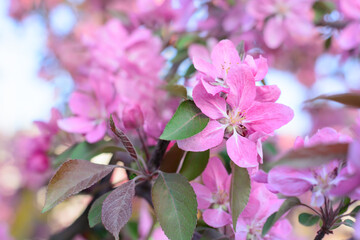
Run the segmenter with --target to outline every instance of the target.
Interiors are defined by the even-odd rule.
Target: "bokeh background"
[[[34,12],[17,19],[10,15],[11,11],[11,5],[10,0],[0,0],[0,148],[0,239],[7,240],[6,236],[10,239],[46,239],[49,235],[69,225],[78,217],[89,201],[89,196],[76,196],[57,207],[49,214],[40,214],[44,199],[45,187],[34,190],[23,186],[22,172],[17,165],[17,160],[14,156],[11,148],[13,139],[22,134],[36,135],[37,131],[32,122],[38,120],[48,121],[50,117],[51,108],[55,107],[64,112],[68,98],[74,87],[73,79],[65,69],[59,71],[49,80],[44,78],[46,68],[54,60],[49,57],[48,40],[48,29],[59,37],[65,36],[71,32],[79,19],[77,9],[85,0],[68,0],[57,4],[46,14],[46,22],[41,12]],[[317,58],[315,66],[316,80],[315,84],[310,87],[304,85],[293,72],[270,68],[265,81],[270,84],[277,84],[282,91],[279,101],[291,107],[295,112],[295,116],[292,122],[278,130],[279,142],[282,152],[291,147],[296,136],[304,136],[311,133],[320,126],[331,126],[346,132],[344,121],[350,125],[354,118],[346,116],[354,116],[358,113],[352,109],[344,110],[340,104],[322,102],[315,106],[303,103],[308,99],[324,94],[341,93],[360,90],[360,63],[359,58],[351,57],[345,59],[339,54],[324,53]],[[304,239],[311,239],[314,233],[312,229],[303,227],[295,223],[297,234]],[[350,228],[343,227],[334,235],[326,237],[326,239],[347,239],[351,233]],[[162,52],[165,57],[172,55],[171,51]],[[335,12],[333,18],[339,17],[339,13]],[[296,212],[292,218],[296,223]],[[203,17],[200,11],[198,18]]]

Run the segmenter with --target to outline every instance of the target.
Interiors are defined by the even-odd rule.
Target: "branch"
[[[152,154],[148,164],[149,169],[151,172],[156,170],[159,168],[161,161],[163,158],[170,141],[164,140],[158,140],[158,142],[153,153]]]
[[[321,20],[314,25],[318,26],[329,27],[337,29],[340,29],[338,30],[345,28],[347,24],[347,22],[343,21],[338,21],[330,22],[322,20]]]

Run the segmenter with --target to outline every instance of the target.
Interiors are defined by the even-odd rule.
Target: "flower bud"
[[[137,105],[130,105],[126,106],[123,110],[122,118],[125,128],[129,129],[133,129],[141,127],[144,123],[144,117],[142,112],[140,106],[136,104]]]
[[[31,171],[37,172],[38,173],[42,173],[49,169],[50,165],[49,160],[45,153],[36,153],[27,159],[27,168]]]

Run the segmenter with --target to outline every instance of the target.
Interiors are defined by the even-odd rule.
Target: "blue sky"
[[[46,43],[46,33],[43,25],[41,21],[38,17],[34,16],[28,18],[21,24],[10,19],[7,15],[7,8],[8,0],[0,2],[0,116],[0,130],[2,134],[8,135],[21,128],[29,127],[34,119],[47,119],[51,106],[54,101],[53,92],[54,91],[53,84],[46,82],[37,77],[37,73],[42,55],[44,54],[44,47]]]

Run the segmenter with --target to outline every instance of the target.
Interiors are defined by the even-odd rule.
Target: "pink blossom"
[[[58,120],[62,118],[62,116],[60,112],[56,108],[52,108],[51,111],[51,117],[49,121],[47,122],[39,121],[35,121],[34,123],[39,129],[42,135],[46,135],[50,137],[56,135],[59,130],[57,123]]]
[[[254,60],[252,56],[248,55],[245,58],[243,62],[242,62],[236,49],[232,42],[229,40],[222,40],[214,47],[211,53],[211,63],[210,63],[207,55],[202,52],[201,55],[193,57],[193,62],[195,67],[202,75],[199,76],[199,78],[202,83],[207,91],[213,95],[222,92],[229,93],[230,89],[229,90],[228,76],[229,70],[237,66],[242,63],[247,65],[250,69],[255,81],[259,81],[263,79],[268,71],[268,67],[266,59],[261,56],[257,59]]]
[[[235,234],[235,239],[238,240],[256,239],[258,240],[273,239],[282,240],[291,239],[290,236],[292,230],[292,226],[288,220],[284,218],[279,220],[275,224],[268,233],[264,236],[261,235],[263,226],[269,216],[278,210],[282,204],[283,200],[277,198],[276,194],[274,194],[267,190],[264,184],[260,184],[253,181],[249,201],[243,212],[240,215],[237,221],[236,229]]]
[[[178,140],[179,147],[188,151],[203,151],[218,146],[225,137],[226,141],[228,155],[234,163],[241,167],[257,167],[259,163],[257,155],[258,149],[260,149],[258,140],[265,135],[271,134],[277,129],[290,121],[293,116],[293,111],[285,105],[269,102],[261,102],[255,101],[256,94],[256,90],[254,78],[250,68],[244,64],[239,65],[241,66],[232,67],[227,74],[227,79],[229,86],[229,93],[226,100],[218,94],[214,95],[207,93],[202,84],[198,84],[193,91],[193,96],[195,103],[210,120],[208,124],[203,131],[189,138],[182,140]]]
[[[296,169],[284,166],[272,168],[268,175],[268,188],[275,193],[280,193],[286,196],[298,196],[303,194],[308,191],[312,191],[312,197],[311,204],[315,206],[321,206],[324,202],[324,197],[330,197],[330,192],[342,179],[339,167],[339,161],[335,160],[325,165],[310,169]],[[334,129],[328,128],[323,128],[310,138],[303,139],[299,137],[296,141],[294,148],[300,148],[306,146],[314,146],[325,143],[331,143],[346,142],[350,141],[350,137],[337,133]]]
[[[112,19],[92,34],[84,37],[84,42],[91,52],[90,70],[88,70],[88,75],[93,78],[96,74],[96,81],[106,80],[114,84],[117,96],[120,104],[116,111],[118,116],[121,121],[121,128],[127,128],[123,125],[129,123],[126,114],[128,110],[129,106],[139,106],[143,116],[143,122],[142,126],[146,134],[150,144],[155,143],[155,139],[159,137],[165,125],[171,117],[178,103],[178,99],[169,99],[167,94],[162,88],[165,83],[159,77],[160,71],[164,65],[164,59],[161,54],[162,47],[160,39],[153,35],[151,31],[143,27],[136,28],[130,31],[124,27],[119,20]]]
[[[341,0],[340,3],[340,7],[345,17],[350,20],[350,21],[346,27],[341,31],[338,41],[341,48],[345,50],[350,50],[357,47],[360,43],[360,33],[359,35],[360,29],[360,1],[358,0]]]
[[[128,105],[124,107],[122,117],[123,115],[123,119],[122,120],[125,127],[125,128],[130,129],[135,129],[143,126],[144,122],[144,117],[141,109],[139,105],[135,104],[137,105]]]
[[[85,45],[88,47],[91,54],[93,66],[97,66],[105,69],[112,73],[116,73],[121,76],[127,78],[137,75],[152,77],[157,77],[164,63],[163,57],[159,54],[161,50],[161,42],[159,38],[153,36],[150,30],[143,28],[138,28],[130,32],[125,28],[119,20],[112,19],[92,34],[85,35],[83,39]]]
[[[121,1],[113,1],[108,5],[109,9],[120,11],[126,14],[131,22],[135,27],[143,25],[153,29],[157,29],[161,27],[166,28],[171,31],[185,31],[188,24],[189,19],[193,14],[196,9],[193,0],[181,0],[177,1],[177,6],[175,6],[171,0],[123,0]]]
[[[231,223],[231,216],[229,213],[229,196],[230,184],[231,176],[227,172],[220,159],[216,157],[210,158],[207,166],[202,174],[202,180],[204,185],[194,182],[193,181],[192,186],[197,196],[198,209],[203,210],[203,218],[206,223],[210,226],[217,228],[222,227]]]
[[[264,40],[267,46],[273,49],[277,48],[289,38],[299,43],[304,43],[313,37],[315,32],[312,22],[312,6],[313,0],[256,0],[248,2],[248,12],[258,21],[258,27],[263,29]]]
[[[140,207],[138,227],[139,236],[139,240],[143,240],[148,239],[149,234],[151,230],[152,231],[151,236],[152,239],[161,240],[168,240],[168,239],[163,231],[161,227],[156,227],[152,229],[153,224],[154,224],[152,215],[151,214],[148,208],[148,204],[145,200],[141,200]]]
[[[346,195],[352,197],[350,198],[360,200],[360,187],[359,189],[360,181],[360,163],[359,159],[360,149],[360,118],[358,118],[356,124],[353,129],[355,134],[354,141],[350,145],[348,150],[347,165],[345,169],[341,172],[343,177],[340,182],[336,187],[332,189],[331,194],[338,196],[342,196]]]
[[[60,128],[67,132],[84,134],[87,141],[91,143],[97,142],[103,138],[107,129],[107,122],[106,122],[110,115],[116,111],[119,103],[115,90],[112,84],[106,81],[91,81],[92,92],[84,92],[78,91],[73,93],[70,98],[69,105],[70,109],[75,116],[58,120],[58,124]]]

